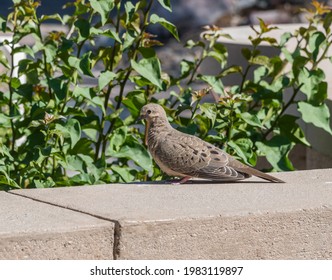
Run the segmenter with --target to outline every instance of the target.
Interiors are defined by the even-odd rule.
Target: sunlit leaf
[[[0,64],[1,64],[7,68],[8,70],[10,67],[10,66],[8,62],[7,58],[2,50],[0,48]]]
[[[136,171],[132,168],[128,167],[124,167],[124,166],[121,167],[117,165],[112,165],[111,167],[112,171],[113,171],[120,175],[123,181],[124,182],[129,183],[135,181],[136,177],[135,174],[136,176],[137,171]]]
[[[70,133],[71,145],[71,147],[74,147],[76,144],[81,138],[81,128],[80,124],[78,120],[71,118],[66,125],[67,128],[69,133]]]
[[[280,171],[295,170],[291,162],[288,157],[290,151],[294,145],[290,140],[283,136],[278,135],[267,141],[263,142],[257,141],[255,144],[261,153],[265,155],[267,159],[276,171]]]
[[[138,63],[133,60],[131,60],[131,64],[134,70],[140,74],[140,75],[148,80],[153,84],[157,86],[160,89],[162,89],[161,72],[161,68],[159,59],[156,57],[152,57],[150,58],[145,58],[141,59]]]
[[[300,101],[298,104],[298,109],[302,116],[303,121],[307,123],[311,123],[317,127],[324,129],[327,132],[332,135],[332,131],[330,125],[330,113],[329,109],[326,104],[323,104],[319,106],[315,106],[310,104],[306,102]]]
[[[87,52],[89,53],[85,53],[80,61],[79,65],[81,70],[83,73],[83,74],[87,75],[91,77],[95,77],[94,76],[91,70],[91,62],[90,58],[91,52]]]
[[[317,31],[310,36],[309,41],[309,49],[312,53],[313,59],[316,60],[319,53],[320,47],[321,45],[325,40],[326,39],[324,34],[322,32],[318,31]]]
[[[98,79],[98,82],[99,90],[101,90],[117,77],[117,76],[114,72],[110,71],[106,71],[101,73]]]
[[[101,17],[101,21],[103,25],[107,22],[108,16],[108,15],[110,12],[115,6],[114,0],[90,0],[91,7],[98,13],[99,13]]]
[[[253,164],[252,163],[253,154],[253,144],[251,140],[247,138],[242,138],[235,140],[236,141],[231,140],[227,142],[227,145],[231,147],[235,152],[238,157],[242,159],[242,161],[249,165]]]
[[[141,109],[147,102],[147,100],[144,91],[135,90],[128,93],[125,99],[122,101],[123,103],[128,109],[133,117],[136,118],[138,117]]]
[[[121,158],[126,158],[132,160],[138,165],[142,167],[144,169],[149,172],[152,171],[153,166],[151,157],[142,144],[141,144],[132,136],[128,136],[126,142],[122,146],[119,151],[115,152],[111,150],[109,150],[109,154],[114,157]]]
[[[161,5],[167,10],[170,12],[172,12],[171,3],[171,1],[169,0],[158,0],[158,1],[160,4]]]
[[[160,24],[168,30],[174,37],[175,38],[179,41],[179,37],[178,32],[176,26],[165,19],[155,14],[152,14],[150,18],[151,23],[155,24],[158,23]]]
[[[242,112],[244,113],[240,113],[240,116],[245,122],[254,127],[264,128],[264,127],[258,118],[256,114],[251,114],[247,112]]]
[[[211,120],[212,126],[213,127],[216,120],[217,114],[217,110],[215,104],[208,103],[204,103],[199,106],[199,107],[202,112],[207,118]]]
[[[109,143],[109,147],[113,152],[119,151],[120,147],[125,143],[127,135],[127,132],[128,130],[126,126],[123,126],[118,128],[111,134]]]
[[[301,128],[296,122],[299,118],[291,115],[284,115],[279,118],[278,124],[280,129],[280,133],[285,136],[289,139],[294,142],[303,144],[307,146],[310,146],[310,144],[307,140],[302,129]]]

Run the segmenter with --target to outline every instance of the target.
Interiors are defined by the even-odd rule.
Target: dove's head
[[[167,117],[165,111],[162,106],[152,103],[146,104],[148,105],[143,106],[140,112],[140,119],[143,119],[149,122],[156,120],[163,120],[167,121]]]

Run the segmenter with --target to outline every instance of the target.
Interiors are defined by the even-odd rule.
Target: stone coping
[[[0,192],[0,204],[4,210],[0,218],[0,259],[313,259],[332,259],[332,169],[301,171],[276,173],[286,184],[270,183],[257,178],[235,183],[218,183],[195,180],[185,185],[173,185],[153,182],[147,183],[117,184],[45,189],[15,190],[8,192]]]

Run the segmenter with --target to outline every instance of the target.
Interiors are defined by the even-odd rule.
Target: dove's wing
[[[226,153],[218,148],[194,136],[184,134],[176,130],[172,130],[161,142],[154,155],[158,158],[158,161],[162,162],[165,167],[179,174],[213,180],[231,180],[229,181],[239,180],[250,177],[250,175],[236,171],[236,169],[230,166],[229,163],[235,161],[242,166],[242,164],[231,157]]]

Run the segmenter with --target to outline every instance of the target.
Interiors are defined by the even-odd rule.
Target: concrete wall
[[[256,178],[236,183],[209,183],[198,181],[178,186],[160,183],[122,184],[47,189],[19,190],[0,193],[1,212],[0,219],[0,259],[332,259],[332,169],[302,171],[275,174],[287,182],[283,184],[269,183]]]

